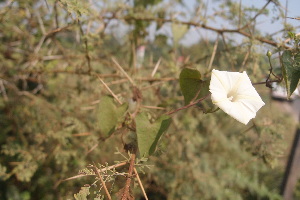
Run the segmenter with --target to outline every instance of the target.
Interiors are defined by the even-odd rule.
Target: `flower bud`
[[[268,50],[266,55],[270,58],[272,56],[272,52]]]

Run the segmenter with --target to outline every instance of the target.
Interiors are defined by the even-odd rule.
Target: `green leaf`
[[[74,194],[74,198],[77,200],[87,200],[87,196],[91,193],[89,191],[90,187],[81,187],[81,190],[76,194]]]
[[[61,2],[63,6],[64,5],[69,13],[72,14],[74,13],[78,19],[80,17],[83,15],[88,13],[88,6],[87,4],[80,1],[68,0],[59,0],[60,4]]]
[[[8,177],[9,179],[9,175],[7,173],[7,169],[4,165],[3,167],[0,163],[0,180],[3,181],[5,181]]]
[[[189,28],[188,25],[187,25],[172,23],[172,28],[173,40],[176,46],[178,44],[179,40],[183,38],[184,34],[185,35]]]
[[[155,44],[159,46],[160,45],[167,45],[167,41],[168,37],[166,35],[160,34],[158,35],[156,35],[155,40]]]
[[[290,97],[297,87],[299,82],[300,74],[300,53],[294,53],[288,50],[285,50],[282,56],[283,68],[283,75],[286,85],[288,98],[290,98]]]
[[[108,96],[105,96],[101,98],[101,99],[96,110],[97,114],[97,120],[98,124],[97,129],[100,130],[101,136],[105,138],[110,136],[114,131],[117,125],[124,120],[124,117],[127,110],[128,106],[127,104],[124,104],[118,107],[116,106],[112,97]]]
[[[289,38],[293,40],[295,39],[296,34],[292,32],[289,31],[288,34]]]
[[[140,113],[136,116],[136,130],[138,143],[138,147],[141,157],[146,156],[148,156],[154,153],[158,142],[163,133],[167,130],[171,122],[171,118],[167,115],[163,115],[153,123],[150,122],[148,118],[147,113],[144,112]]]
[[[196,100],[207,95],[209,92],[209,81],[207,80],[205,81],[201,80],[201,75],[199,71],[195,69],[187,68],[185,68],[181,71],[180,76],[180,87],[185,100],[185,105],[189,104],[193,99]]]

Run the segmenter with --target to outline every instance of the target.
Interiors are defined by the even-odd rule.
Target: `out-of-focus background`
[[[105,137],[101,131],[103,123],[110,120],[99,105],[102,97],[110,94],[107,87],[122,101],[132,106],[132,84],[120,69],[125,70],[142,92],[141,109],[147,111],[152,118],[185,105],[178,78],[181,70],[186,66],[200,71],[202,80],[209,80],[211,69],[231,71],[246,71],[258,92],[266,104],[246,126],[238,122],[220,110],[207,114],[210,102],[206,101],[195,107],[183,110],[173,116],[171,125],[166,133],[160,140],[156,152],[146,161],[140,161],[138,167],[141,181],[149,199],[203,199],[242,200],[271,199],[300,199],[299,160],[295,159],[299,153],[296,134],[300,108],[300,100],[297,92],[287,101],[285,81],[277,83],[282,74],[281,51],[296,44],[289,37],[289,32],[299,34],[299,15],[300,2],[296,0],[226,0],[222,1],[206,0],[152,0],[146,1],[132,0],[90,1],[70,0],[0,0],[0,199],[6,200],[53,199],[106,199],[104,190],[89,170],[88,165],[99,165],[103,168],[126,161],[128,156],[123,144],[124,138],[121,131],[114,132],[110,137]],[[125,183],[128,164],[102,176],[113,199],[118,199]],[[146,199],[135,178],[130,191],[136,199]],[[271,66],[275,76],[271,75],[272,88],[266,87],[266,82]],[[273,53],[269,62],[266,54],[268,50]]]

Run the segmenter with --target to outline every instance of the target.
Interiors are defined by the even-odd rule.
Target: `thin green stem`
[[[268,60],[270,65],[270,69],[269,70],[270,72],[265,82],[266,86],[267,87],[271,88],[273,87],[269,84],[272,82],[281,82],[282,78],[278,76],[275,74],[274,75],[273,68],[271,61],[271,57],[270,59],[271,56],[268,56]],[[273,81],[270,80],[271,73],[274,77],[276,77],[277,80]]]

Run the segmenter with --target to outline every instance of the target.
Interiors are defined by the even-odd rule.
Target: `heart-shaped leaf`
[[[119,107],[115,105],[113,98],[109,96],[105,96],[103,97],[102,97],[99,104],[98,105],[96,110],[97,114],[97,121],[98,126],[96,128],[101,131],[100,132],[102,137],[106,138],[108,137],[114,132],[116,125],[124,120],[124,117],[128,107],[127,103],[120,106]]]
[[[283,69],[283,75],[286,85],[288,98],[290,98],[290,97],[297,87],[299,82],[300,74],[300,53],[294,53],[291,51],[287,50],[283,53],[282,57]]]
[[[185,101],[185,105],[189,104],[192,100],[196,100],[201,98],[205,96],[209,93],[209,81],[207,80],[205,81],[201,80],[201,75],[199,71],[195,69],[187,68],[185,68],[181,71],[180,76],[180,87]]]
[[[154,153],[158,142],[163,133],[167,130],[171,122],[171,118],[169,116],[165,115],[164,115],[159,118],[153,123],[150,122],[148,118],[147,113],[143,112],[137,115],[135,121],[136,119],[136,131],[137,135],[138,147],[141,157],[145,156],[146,157]]]

